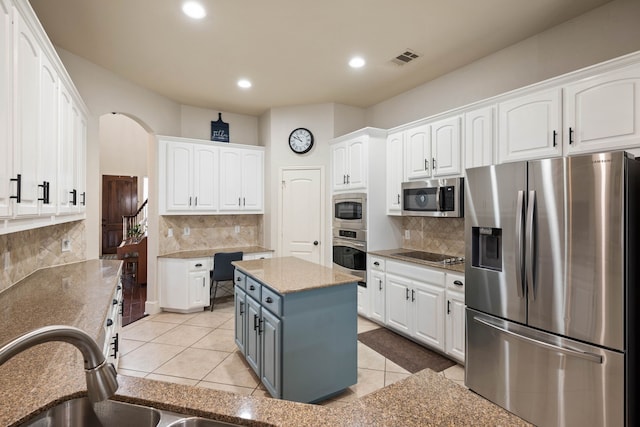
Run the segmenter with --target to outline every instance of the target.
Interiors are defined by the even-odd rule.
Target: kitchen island
[[[431,371],[425,370],[341,407],[326,407],[263,397],[245,396],[222,391],[118,375],[120,387],[112,399],[249,426],[411,426],[444,425],[448,426],[481,425],[528,426],[524,421],[462,387]],[[110,306],[113,291],[119,280],[120,261],[93,260],[40,270],[0,293],[0,342],[4,343],[18,335],[43,325],[64,324],[79,327],[98,340],[103,328],[103,320]],[[79,352],[69,344],[54,342],[32,347],[0,366],[0,426],[14,426],[63,401],[86,395],[83,361]]]
[[[357,383],[357,277],[294,257],[284,257],[249,261],[237,261],[232,263],[235,267],[235,340],[246,360],[256,373],[271,396],[288,400],[308,403],[324,400]]]

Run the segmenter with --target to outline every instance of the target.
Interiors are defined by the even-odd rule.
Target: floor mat
[[[439,372],[444,370],[456,364],[457,363],[439,354],[429,350],[385,328],[381,328],[358,334],[358,340],[400,366],[412,373],[428,368],[434,371]]]

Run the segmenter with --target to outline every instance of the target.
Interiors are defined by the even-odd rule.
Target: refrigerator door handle
[[[536,192],[534,191],[529,191],[527,207],[526,226],[526,234],[525,238],[526,244],[526,279],[528,290],[528,296],[533,302],[536,298],[535,291],[534,271],[535,271],[535,227],[534,218],[535,214]]]
[[[500,332],[522,340],[542,347],[587,360],[598,364],[602,364],[604,358],[600,355],[582,351],[568,348],[549,343],[523,335],[514,332],[494,324],[488,321],[475,316],[472,319],[484,325],[492,328]]]
[[[523,227],[524,205],[524,191],[520,190],[517,195],[516,220],[515,229],[516,243],[516,279],[517,293],[519,298],[524,298],[524,284],[523,278],[524,274],[523,263]]]

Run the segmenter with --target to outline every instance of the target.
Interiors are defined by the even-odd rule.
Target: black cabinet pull
[[[113,305],[117,305],[118,304],[118,300],[117,299],[113,299],[112,302]]]
[[[557,136],[557,132],[555,129],[553,132],[553,147],[556,147],[557,145],[557,140],[556,142]]]
[[[16,199],[16,203],[21,203],[21,174],[17,174],[17,178],[12,178],[11,177],[10,182],[16,182],[16,195],[14,196],[10,196],[10,199]]]
[[[413,303],[415,300],[415,290],[412,290],[411,293],[412,296],[411,299]]]
[[[432,166],[433,164],[432,169],[435,170],[436,168],[436,160],[434,157],[432,160]]]
[[[249,288],[249,290],[253,291],[255,290],[255,286],[254,285],[250,285]]]
[[[381,264],[377,261],[376,260],[373,264],[375,265],[373,266],[378,266]]]
[[[573,144],[573,135],[574,131],[573,131],[572,127],[569,127],[569,143],[570,145]]]
[[[258,328],[258,316],[254,314],[253,330],[256,331]]]
[[[447,314],[450,314],[451,310],[450,309],[450,300],[447,300]]]
[[[76,206],[77,204],[77,191],[78,190],[74,189],[73,190],[68,193],[70,193],[72,197],[71,198],[71,205]]]
[[[266,303],[273,303],[273,299],[270,297],[268,297],[265,299]]]
[[[241,301],[240,304],[239,308],[239,312],[240,316],[243,316],[244,314],[244,305],[245,303]]]
[[[82,192],[84,193],[81,193],[82,199],[81,205],[84,206],[86,206],[86,192]]]
[[[400,204],[400,194],[397,194],[397,203]]]
[[[264,320],[263,319],[259,319],[258,324],[258,335],[261,335],[263,331],[263,327],[262,326],[264,322]]]
[[[43,183],[38,185],[39,188],[42,188],[42,198],[38,198],[37,200],[43,202],[43,204],[49,204],[49,182],[45,181],[43,181]]]
[[[195,267],[202,267],[202,264],[201,263],[197,263],[196,265],[195,263]]]
[[[409,298],[409,290],[410,289],[406,288],[406,300],[409,300],[410,296]]]
[[[113,325],[113,320],[111,319],[107,319],[107,322],[106,323],[108,327]]]
[[[236,281],[241,282],[242,281],[242,277],[238,277],[237,276]]]
[[[463,282],[462,282],[459,280],[455,280],[453,283],[454,285],[459,286],[463,286]]]

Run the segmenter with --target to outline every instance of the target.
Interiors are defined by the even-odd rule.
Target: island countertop
[[[241,261],[236,261],[232,263],[235,267],[281,294],[298,292],[356,282],[360,278],[330,268],[294,257],[280,257],[276,258]]]
[[[160,409],[250,426],[461,426],[485,425],[530,426],[526,422],[464,388],[429,370],[425,370],[341,407],[328,407],[254,396],[245,396],[222,391],[118,375],[120,387],[112,399],[151,406]],[[119,275],[120,261],[93,260],[38,271],[0,294],[0,343],[4,343],[17,335],[37,327],[49,324],[65,324],[82,328],[94,337],[98,337]],[[33,347],[14,357],[0,367],[0,426],[15,426],[44,410],[69,399],[87,395],[81,353],[67,343],[52,342]],[[249,268],[260,261],[247,261]]]
[[[175,252],[159,255],[158,258],[168,258],[187,259],[192,258],[213,257],[216,253],[227,252],[242,252],[246,254],[261,253],[273,252],[273,250],[258,246],[245,246],[243,247],[227,247],[221,248],[199,249]]]

